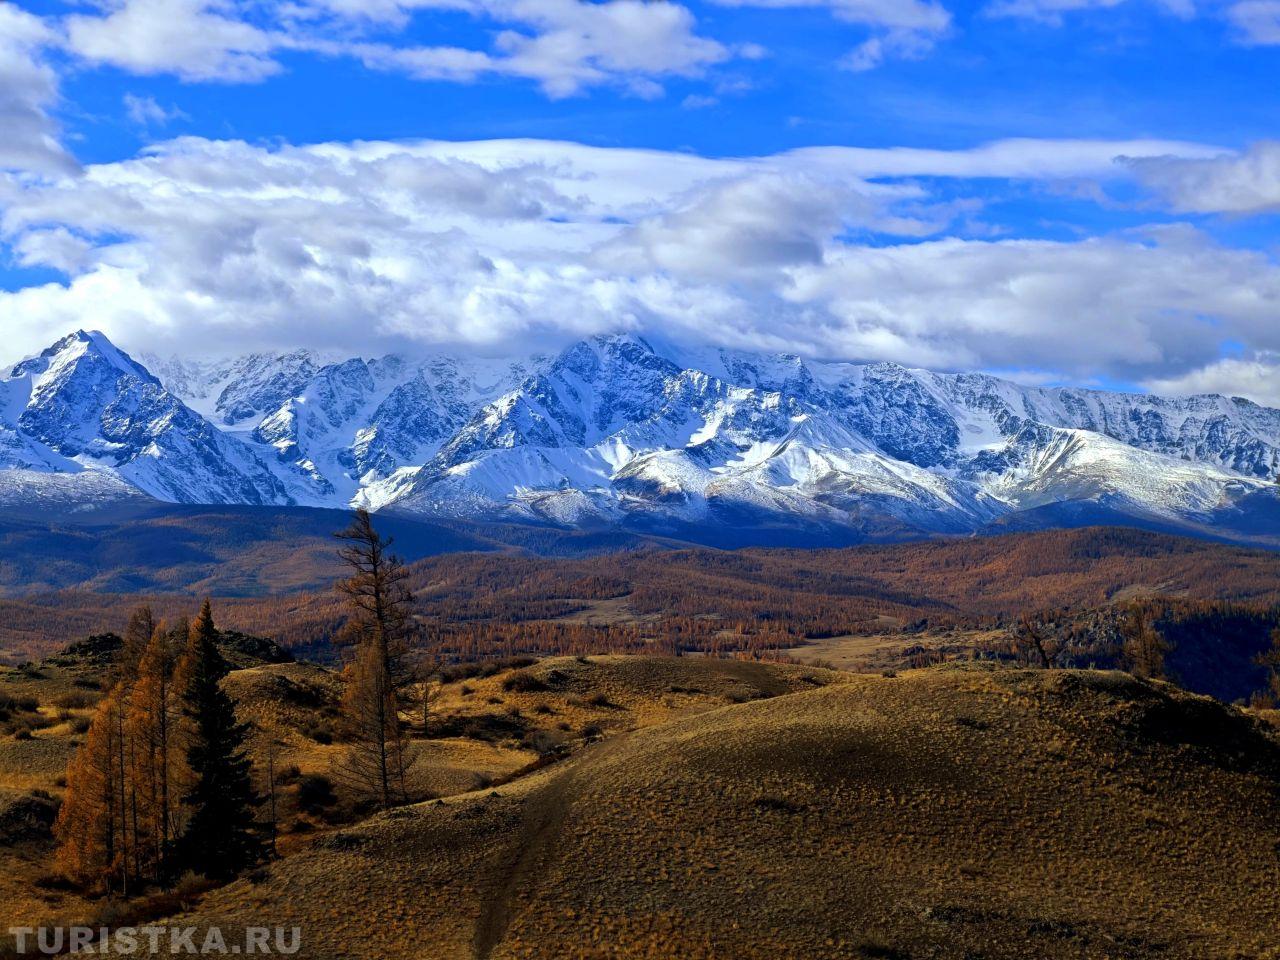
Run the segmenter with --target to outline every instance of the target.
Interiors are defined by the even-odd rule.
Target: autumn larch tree
[[[121,654],[115,668],[116,678],[130,684],[136,679],[139,667],[144,654],[153,637],[156,625],[153,613],[149,606],[143,605],[136,608],[132,613],[124,634]]]
[[[135,841],[152,879],[162,882],[170,877],[169,859],[176,834],[174,811],[175,788],[182,782],[180,765],[184,762],[177,747],[179,719],[174,683],[175,649],[167,628],[162,624],[156,626],[139,663],[138,674],[130,699],[126,730],[133,745],[132,781],[142,814]]]
[[[1253,696],[1254,705],[1275,709],[1280,706],[1280,627],[1271,632],[1271,646],[1255,658],[1255,662],[1267,670],[1267,686]]]
[[[374,528],[368,510],[357,510],[350,526],[336,535],[345,544],[338,552],[351,574],[337,586],[348,606],[347,637],[355,644],[355,654],[347,669],[343,703],[350,743],[345,763],[334,772],[350,786],[385,809],[406,796],[405,777],[408,759],[400,713],[399,692],[404,679],[402,664],[413,598],[406,584],[407,573],[400,559],[389,552],[391,541],[383,539]]]
[[[1153,624],[1150,612],[1140,603],[1134,603],[1130,608],[1121,628],[1125,658],[1130,669],[1135,675],[1150,678],[1163,679],[1165,675],[1165,656],[1168,651],[1168,646],[1163,637]]]
[[[65,797],[54,826],[54,833],[59,843],[55,861],[60,871],[70,879],[88,886],[101,886],[108,892],[127,892],[126,817],[120,770],[121,747],[119,737],[121,706],[116,688],[99,703],[82,747],[68,765]]]
[[[262,858],[262,846],[255,819],[255,809],[260,801],[253,788],[250,762],[245,751],[249,727],[237,721],[233,702],[220,685],[229,669],[216,644],[217,634],[208,599],[191,629],[182,671],[185,682],[181,697],[188,741],[185,755],[192,782],[182,799],[190,814],[182,844],[184,865],[213,879],[229,879]]]

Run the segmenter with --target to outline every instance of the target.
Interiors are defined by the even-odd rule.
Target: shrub
[[[547,685],[542,681],[528,672],[521,671],[511,674],[503,680],[502,687],[505,691],[519,693],[533,693],[547,690]]]
[[[33,713],[39,710],[39,702],[37,698],[32,696],[14,696],[0,693],[0,707],[12,713]]]
[[[334,740],[334,730],[331,723],[317,718],[309,718],[303,726],[301,732],[313,741],[322,745],[331,744]]]
[[[560,742],[558,737],[546,730],[537,730],[526,734],[522,741],[522,746],[527,749],[533,750],[542,757],[553,752],[559,747]]]
[[[88,709],[96,704],[98,699],[86,692],[74,691],[59,695],[54,700],[52,704],[62,710]]]
[[[332,781],[326,776],[319,774],[307,774],[300,779],[297,786],[297,800],[299,808],[308,813],[316,814],[335,804],[337,799],[334,793]]]
[[[491,713],[468,716],[455,714],[433,717],[428,726],[427,737],[434,739],[439,739],[459,737],[493,743],[522,736],[527,725],[520,716],[507,713]]]
[[[602,728],[597,724],[592,723],[584,726],[581,731],[582,739],[591,740],[599,739],[603,734]]]

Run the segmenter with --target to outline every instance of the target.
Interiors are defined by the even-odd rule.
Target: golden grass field
[[[1057,958],[1280,958],[1280,745],[1273,730],[1242,711],[1121,673],[1010,670],[951,665],[881,677],[793,665],[702,658],[568,657],[440,685],[431,691],[432,738],[415,740],[412,790],[432,798],[358,823],[312,816],[295,809],[285,787],[281,859],[228,887],[195,896],[174,923],[301,926],[306,957],[430,958],[932,958],[1030,960]],[[333,709],[337,679],[319,667],[286,663],[236,671],[226,680],[242,711],[278,743],[278,762],[306,773],[328,771],[342,747],[315,742],[306,732]],[[48,842],[0,846],[0,926],[90,916],[104,905],[32,883],[47,870]],[[0,743],[0,768],[35,779],[37,767],[13,758],[75,736],[52,727],[31,741]]]

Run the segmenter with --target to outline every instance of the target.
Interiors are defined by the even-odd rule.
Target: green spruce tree
[[[229,669],[216,644],[217,632],[213,622],[210,604],[207,599],[196,622],[192,625],[183,667],[180,672],[184,679],[183,714],[188,726],[187,760],[192,784],[182,799],[190,814],[182,845],[184,862],[189,869],[215,879],[229,879],[262,859],[263,845],[255,821],[255,809],[260,801],[253,788],[250,761],[246,754],[249,725],[237,722],[232,701],[219,684]]]

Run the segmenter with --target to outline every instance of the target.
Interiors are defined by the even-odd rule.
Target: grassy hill
[[[502,785],[401,809],[325,837],[260,874],[211,894],[183,920],[199,924],[296,923],[304,927],[304,955],[434,958],[661,957],[1136,958],[1280,957],[1280,745],[1255,719],[1212,701],[1116,673],[939,668],[889,677],[772,672],[760,664],[744,679],[707,660],[591,659],[583,668],[614,685],[612,696],[660,700],[720,685],[717,696],[670,702],[662,717],[624,728],[563,761]],[[573,683],[565,661],[548,661],[524,671],[550,692]]]

